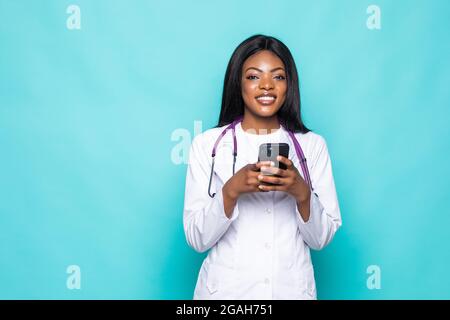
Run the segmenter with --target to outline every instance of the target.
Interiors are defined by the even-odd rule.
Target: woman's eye
[[[248,78],[246,79],[253,80],[257,79],[257,76],[254,75],[250,75],[246,77]]]
[[[275,79],[280,80],[285,80],[285,77],[281,75],[277,75],[276,77],[275,75]]]

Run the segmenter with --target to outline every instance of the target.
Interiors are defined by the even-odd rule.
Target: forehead
[[[252,55],[246,59],[243,65],[243,70],[250,67],[256,67],[260,69],[262,69],[265,67],[272,69],[276,67],[283,67],[284,69],[284,65],[282,61],[277,55],[270,51],[266,50],[262,50]]]

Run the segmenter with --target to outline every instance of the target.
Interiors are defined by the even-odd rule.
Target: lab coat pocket
[[[208,269],[208,273],[206,282],[206,286],[210,295],[214,298],[221,299],[231,299],[237,282],[236,278],[236,274],[235,270],[221,265],[215,264],[210,264]]]

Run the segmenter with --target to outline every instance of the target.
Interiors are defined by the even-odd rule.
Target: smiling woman
[[[267,116],[271,116],[277,112],[283,104],[285,100],[287,87],[284,65],[281,59],[269,50],[263,50],[253,55],[246,60],[243,66],[242,83],[242,97],[245,104],[248,108],[248,112],[251,113],[251,118],[259,117],[264,118]]]
[[[217,128],[230,123],[238,117],[245,114],[243,124],[245,128],[249,120],[248,127],[254,127],[257,123],[252,119],[257,118],[259,122],[273,121],[275,113],[281,125],[290,131],[306,133],[310,130],[304,124],[301,117],[301,105],[298,76],[295,62],[287,46],[277,39],[260,35],[256,35],[249,38],[240,44],[233,53],[226,70],[222,100],[222,105]],[[265,99],[275,99],[269,110],[260,115],[262,101],[255,98],[264,94],[273,96]]]
[[[200,252],[210,250],[201,267],[194,294],[195,299],[316,299],[316,292],[313,268],[309,248],[320,250],[331,241],[341,224],[341,218],[328,151],[324,138],[306,128],[302,121],[300,111],[300,98],[297,71],[290,51],[282,42],[272,37],[257,35],[246,40],[237,47],[230,60],[225,77],[221,111],[218,126],[195,137],[191,147],[186,181],[184,215],[184,228],[187,240],[191,247]],[[278,154],[277,162],[284,164],[283,168],[273,161],[257,161],[259,145],[266,143],[284,144],[287,150],[294,150],[287,158]],[[210,193],[213,185],[217,193]],[[272,175],[261,175],[268,171]],[[233,135],[226,134],[229,129]]]

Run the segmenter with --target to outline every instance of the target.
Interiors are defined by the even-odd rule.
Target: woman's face
[[[241,83],[242,96],[247,109],[252,113],[260,117],[270,117],[276,114],[283,104],[286,96],[287,86],[285,67],[283,63],[279,57],[270,51],[266,50],[262,50],[247,58],[243,65]]]

